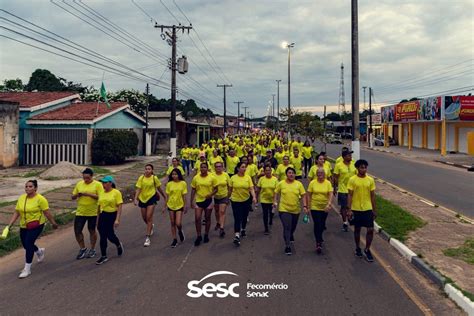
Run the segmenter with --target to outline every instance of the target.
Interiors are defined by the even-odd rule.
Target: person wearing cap
[[[95,246],[97,239],[96,227],[97,225],[97,215],[98,199],[100,194],[103,190],[103,187],[101,183],[93,179],[93,170],[89,168],[85,168],[82,173],[83,180],[79,181],[75,186],[72,193],[72,200],[77,200],[77,205],[74,222],[74,232],[76,240],[80,248],[76,258],[78,260],[85,258],[92,258],[96,256]],[[86,247],[84,239],[83,230],[86,223],[89,232],[90,244],[89,251]]]
[[[262,158],[260,162],[261,164],[262,162],[265,166],[265,163],[269,162],[271,164],[272,168],[276,169],[278,165],[278,161],[273,157],[273,153],[271,149],[267,149],[266,152],[266,156],[262,157]]]
[[[122,210],[123,200],[121,192],[117,189],[113,177],[108,175],[100,180],[102,183],[104,190],[99,194],[98,205],[99,218],[98,223],[98,229],[100,237],[100,243],[101,257],[95,262],[98,266],[108,261],[107,252],[107,245],[108,241],[112,242],[117,248],[117,255],[120,256],[123,254],[123,246],[119,239],[115,234],[115,230],[120,224]]]
[[[348,221],[347,214],[349,206],[348,203],[348,190],[347,185],[350,178],[357,173],[354,163],[352,159],[352,155],[353,151],[347,150],[342,152],[343,160],[335,165],[333,173],[334,185],[337,189],[338,199],[338,203],[340,206],[340,212],[343,223],[342,230],[346,232],[348,231]]]

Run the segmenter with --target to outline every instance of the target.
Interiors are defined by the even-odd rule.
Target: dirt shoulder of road
[[[403,193],[388,184],[377,181],[377,193],[385,199],[401,207],[425,221],[426,225],[414,231],[410,232],[405,244],[428,263],[444,275],[452,279],[458,286],[467,291],[474,293],[474,267],[464,261],[443,255],[443,250],[462,246],[465,240],[474,236],[474,225],[459,218],[454,214],[440,207],[431,206],[415,198],[407,193]]]

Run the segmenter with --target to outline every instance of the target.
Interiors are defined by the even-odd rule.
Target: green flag
[[[105,87],[103,82],[102,82],[100,90],[100,95],[104,100],[104,101],[109,109],[111,108],[111,106],[108,100]]]

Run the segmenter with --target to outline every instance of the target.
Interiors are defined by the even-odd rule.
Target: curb
[[[468,170],[472,168],[473,166],[466,165],[455,163],[453,163],[448,161],[434,160],[435,162],[451,166]]]
[[[444,277],[438,272],[432,268],[421,258],[403,243],[392,237],[375,222],[374,223],[374,228],[380,235],[384,239],[406,259],[430,280],[436,284],[441,289],[464,311],[469,315],[474,315],[474,303],[459,290],[449,283],[446,283],[446,278]]]

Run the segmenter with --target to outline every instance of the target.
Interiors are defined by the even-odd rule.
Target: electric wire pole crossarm
[[[176,138],[176,75],[177,65],[176,58],[177,50],[176,46],[177,40],[177,30],[180,30],[184,34],[185,31],[189,32],[192,28],[192,25],[188,26],[178,25],[159,25],[155,23],[155,28],[161,29],[161,37],[164,41],[168,37],[167,43],[172,46],[171,67],[171,100],[172,102],[171,107],[170,130],[170,151],[173,157],[177,157]],[[170,34],[168,30],[171,30],[171,34]]]
[[[224,100],[223,98],[224,106],[224,136],[227,136],[227,124],[226,107],[226,88],[228,87],[232,87],[232,84],[227,84],[219,85],[218,83],[217,87],[222,87],[224,90]]]

